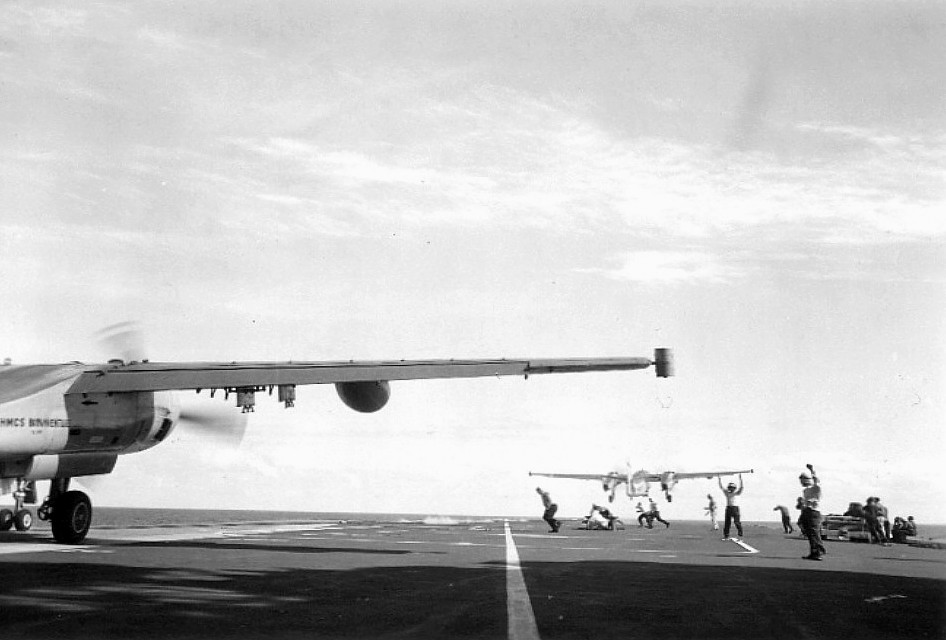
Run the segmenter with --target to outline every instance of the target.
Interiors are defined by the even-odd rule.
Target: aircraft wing
[[[686,479],[703,478],[710,479],[729,475],[746,474],[753,473],[752,469],[747,470],[720,471],[702,472],[694,472],[674,473],[674,475],[677,480]],[[657,476],[658,481],[661,476]]]
[[[282,385],[296,385],[446,378],[455,378],[585,372],[645,369],[653,365],[661,378],[673,375],[672,355],[669,349],[656,349],[655,360],[638,357],[535,359],[348,361],[304,362],[214,362],[170,363],[148,362],[89,366],[70,389],[70,393],[93,393],[205,389],[240,390]]]
[[[627,478],[618,473],[598,474],[561,474],[551,473],[529,472],[529,476],[537,476],[555,478],[559,478],[585,480],[591,480],[601,482],[611,479],[618,479],[623,480]]]

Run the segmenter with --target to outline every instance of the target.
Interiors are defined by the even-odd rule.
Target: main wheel
[[[13,526],[14,522],[14,515],[12,511],[8,509],[2,509],[0,512],[0,531],[7,531]]]
[[[56,541],[66,544],[77,544],[85,538],[90,528],[92,517],[92,509],[91,502],[87,495],[80,491],[68,491],[58,497],[52,511],[51,521],[53,535]]]
[[[31,528],[33,521],[33,517],[32,512],[27,509],[22,509],[17,511],[14,518],[15,527],[17,531],[26,531]]]

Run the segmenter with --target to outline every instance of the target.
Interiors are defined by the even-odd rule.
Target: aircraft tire
[[[54,539],[58,542],[65,544],[76,544],[84,540],[90,528],[92,517],[92,507],[91,502],[86,494],[80,491],[68,491],[59,496],[52,511],[51,522]]]
[[[22,509],[17,511],[14,517],[14,524],[17,531],[27,531],[32,528],[33,520],[32,512],[27,509]]]
[[[14,515],[12,511],[8,509],[2,509],[0,512],[0,531],[7,531],[13,526],[14,522]]]

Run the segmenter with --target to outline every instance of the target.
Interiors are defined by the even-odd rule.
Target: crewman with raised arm
[[[720,477],[716,477],[720,488],[723,492],[726,502],[723,540],[730,539],[731,524],[735,523],[739,537],[742,538],[744,534],[741,521],[740,509],[737,503],[737,499],[742,493],[744,489],[742,475],[738,474],[739,486],[731,482],[724,488]]]
[[[809,541],[810,550],[809,555],[802,557],[808,560],[821,561],[826,551],[821,538],[820,532],[822,524],[822,517],[819,509],[822,493],[819,480],[811,464],[807,464],[807,471],[802,472],[798,478],[803,489],[801,498],[802,504],[802,511],[799,521],[802,532]]]

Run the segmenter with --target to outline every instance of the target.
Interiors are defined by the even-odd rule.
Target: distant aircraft
[[[670,471],[659,473],[651,473],[645,470],[640,470],[632,473],[629,465],[626,472],[615,471],[603,474],[564,474],[529,472],[529,476],[534,476],[597,481],[601,483],[604,491],[609,493],[609,501],[613,503],[618,485],[625,484],[627,496],[631,498],[648,496],[651,483],[659,483],[668,502],[672,501],[671,492],[679,480],[702,478],[710,478],[747,473],[753,473],[753,469],[745,470],[697,472],[682,473]]]
[[[174,390],[208,390],[211,397],[222,390],[224,398],[235,396],[237,407],[244,413],[254,411],[256,392],[277,390],[277,399],[287,407],[294,406],[297,385],[334,384],[342,402],[356,411],[368,413],[381,409],[390,398],[390,380],[453,378],[646,369],[653,364],[658,377],[673,376],[672,350],[656,349],[654,359],[626,357],[600,358],[302,362],[161,363],[127,358],[96,364],[13,365],[7,362],[0,366],[0,494],[13,493],[14,510],[0,509],[0,530],[28,530],[32,524],[32,512],[23,505],[36,503],[36,480],[50,480],[50,492],[36,512],[41,519],[51,521],[53,537],[59,542],[73,544],[84,540],[91,525],[92,504],[85,492],[68,489],[72,478],[111,473],[119,455],[141,451],[163,442],[183,418]]]

